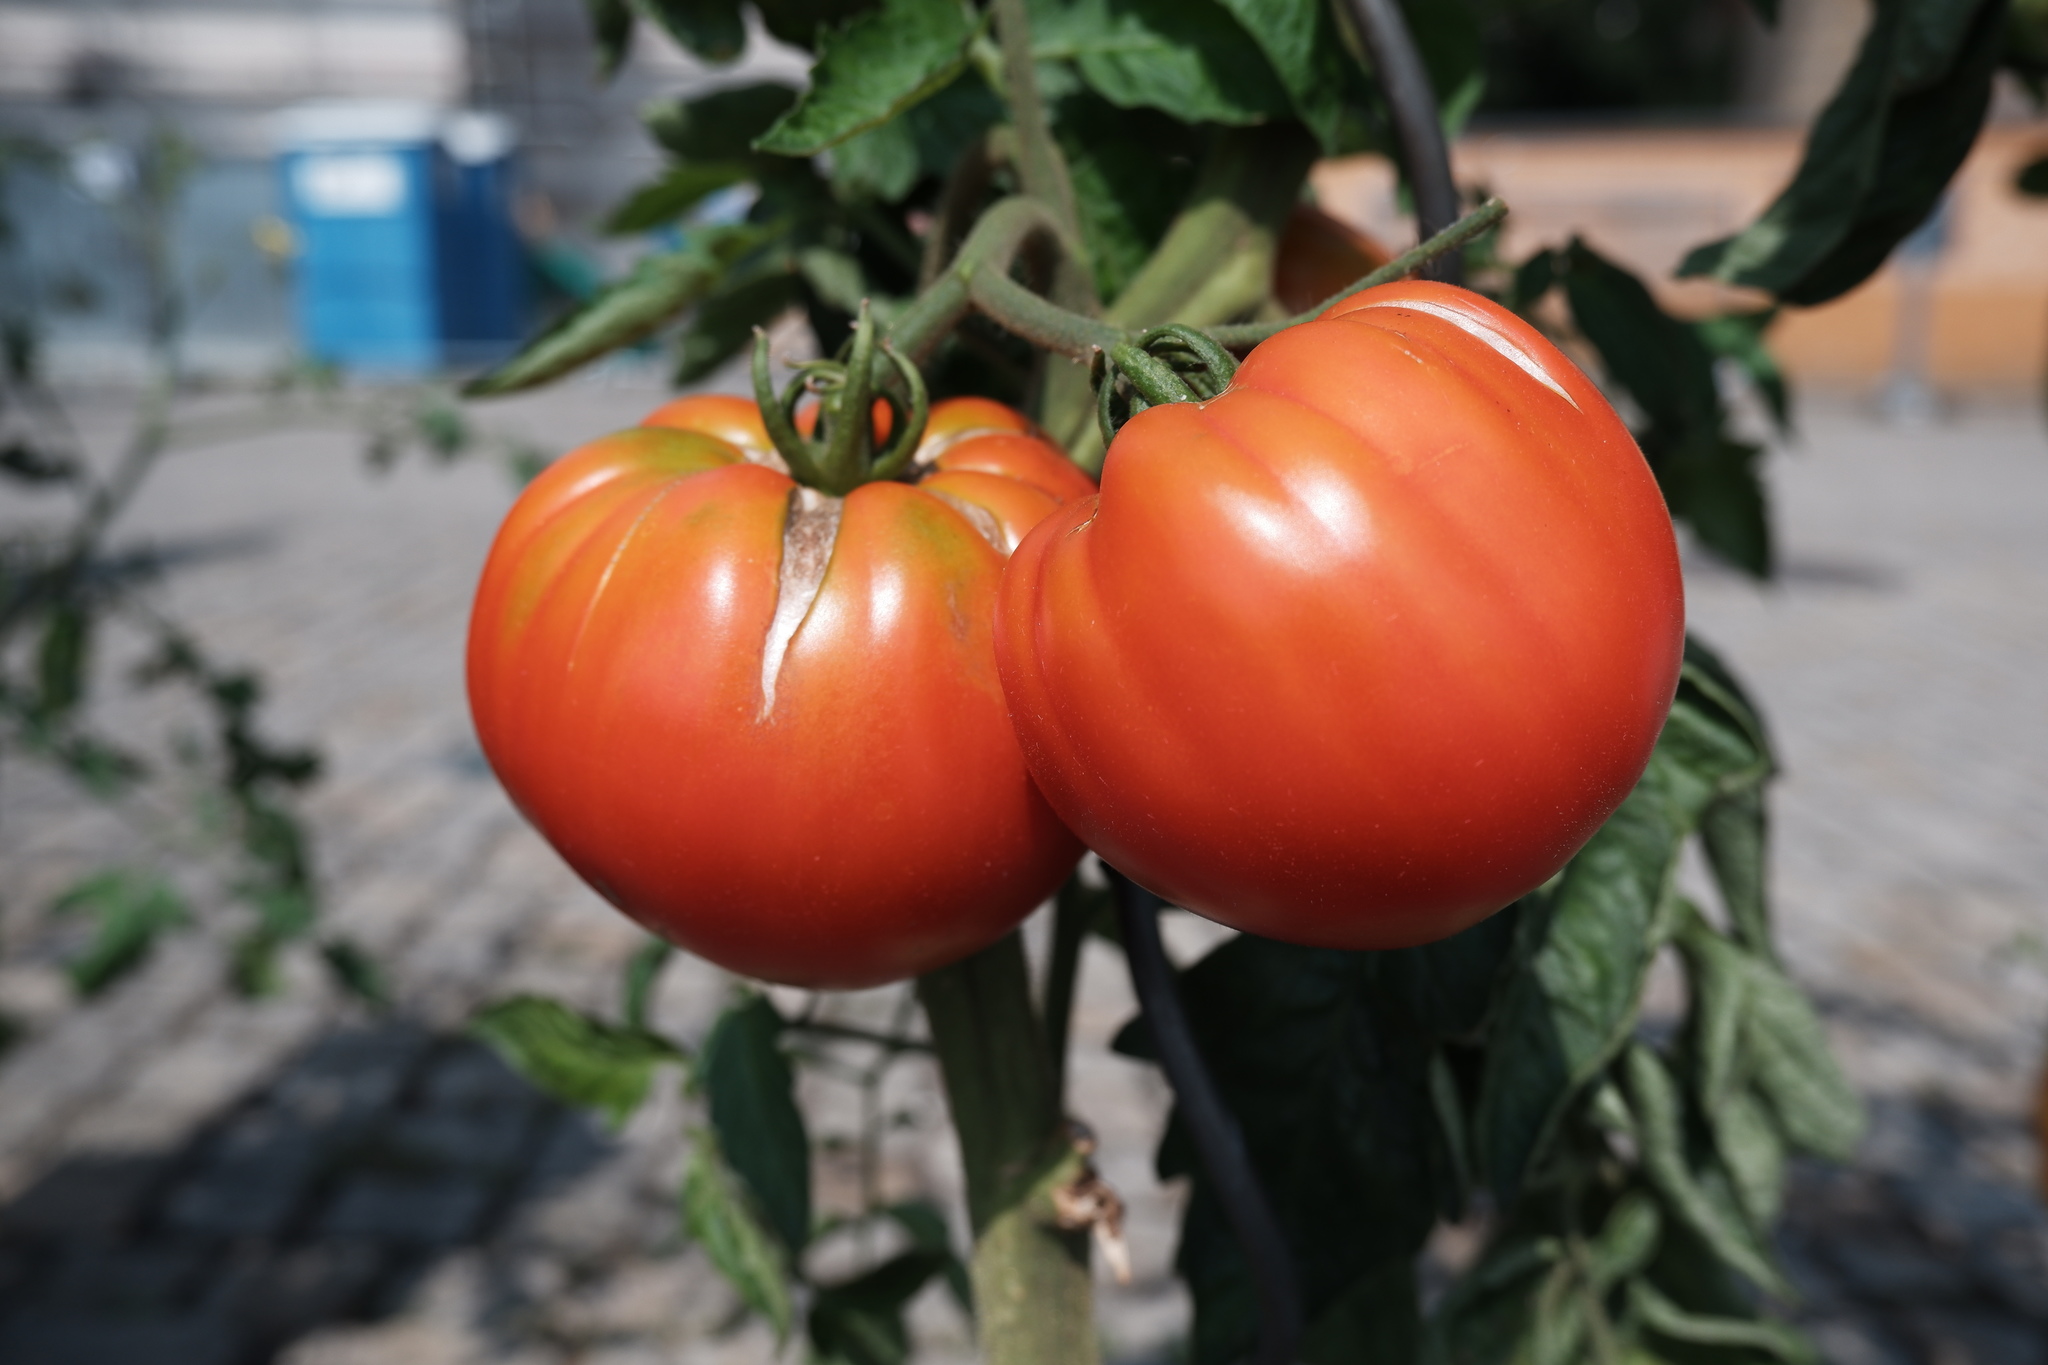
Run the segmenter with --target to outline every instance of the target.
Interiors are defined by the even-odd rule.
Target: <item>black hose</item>
[[[1403,165],[1416,205],[1420,241],[1450,226],[1459,216],[1459,203],[1431,80],[1396,0],[1346,0],[1392,114],[1402,154]],[[1462,283],[1462,253],[1452,252],[1438,258],[1419,273],[1451,283]]]
[[[1160,1062],[1214,1192],[1249,1264],[1261,1317],[1255,1365],[1292,1365],[1303,1331],[1303,1313],[1291,1253],[1254,1170],[1237,1121],[1223,1103],[1193,1037],[1159,933],[1160,899],[1112,869],[1109,873],[1116,895],[1121,933],[1133,984]]]

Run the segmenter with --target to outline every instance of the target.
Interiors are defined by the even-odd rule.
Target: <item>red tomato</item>
[[[1291,315],[1311,309],[1392,259],[1389,253],[1370,237],[1315,206],[1298,202],[1291,211],[1276,248],[1273,287],[1274,296]]]
[[[1484,918],[1554,874],[1617,806],[1643,771],[1675,690],[1682,648],[1683,593],[1671,524],[1655,483],[1628,432],[1592,383],[1534,329],[1482,297],[1442,284],[1407,282],[1375,288],[1259,345],[1218,399],[1144,410],[1111,443],[1098,500],[1082,500],[1039,526],[1014,554],[998,605],[997,658],[1027,761],[1053,807],[1102,857],[1163,897],[1233,926],[1289,942],[1383,949],[1440,939]]]
[[[468,658],[470,701],[485,754],[521,809],[580,874],[621,909],[663,937],[747,976],[809,987],[861,987],[923,973],[998,939],[1057,886],[1081,850],[1031,784],[1009,724],[992,656],[993,601],[1019,503],[1053,510],[1059,497],[1029,482],[992,476],[1003,497],[884,481],[835,499],[804,488],[731,445],[700,433],[648,426],[600,439],[554,464],[517,500],[490,553],[472,617]],[[722,409],[702,403],[685,418],[718,418]]]

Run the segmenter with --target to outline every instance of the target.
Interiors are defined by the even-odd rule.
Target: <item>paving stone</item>
[[[449,1244],[461,1241],[475,1229],[489,1202],[489,1190],[483,1183],[465,1174],[453,1174],[432,1180],[376,1173],[351,1176],[341,1187],[320,1224],[325,1235],[340,1237],[370,1237],[410,1243]]]
[[[119,1321],[98,1316],[76,1317],[39,1313],[20,1313],[0,1323],[0,1359],[12,1365],[138,1365],[143,1362],[174,1362],[178,1365],[230,1365],[235,1356],[236,1338],[229,1325],[213,1320]]]
[[[1928,1365],[2044,1365],[2048,1360],[2048,1339],[2037,1325],[1990,1313],[1946,1312],[1916,1308],[1907,1315],[1912,1335],[1917,1338]]]

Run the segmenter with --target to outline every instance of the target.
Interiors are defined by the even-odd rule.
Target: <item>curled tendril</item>
[[[769,437],[798,482],[841,497],[866,482],[898,477],[908,465],[930,416],[928,392],[918,368],[887,342],[879,340],[864,300],[851,338],[838,357],[804,362],[779,396],[771,381],[766,333],[757,328],[752,370],[755,393]],[[886,404],[892,417],[889,440],[876,449],[872,404],[878,399]],[[802,435],[795,422],[798,406],[808,396],[818,401],[818,417],[811,436]]]
[[[1127,420],[1146,408],[1164,403],[1205,401],[1221,394],[1234,376],[1237,361],[1223,346],[1202,331],[1179,323],[1151,328],[1095,354],[1092,373],[1097,399],[1097,415],[1106,444]]]

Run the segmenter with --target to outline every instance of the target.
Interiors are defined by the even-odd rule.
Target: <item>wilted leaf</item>
[[[1638,1281],[1629,1287],[1629,1302],[1636,1316],[1651,1330],[1674,1341],[1697,1345],[1748,1348],[1764,1351],[1791,1365],[1808,1365],[1818,1359],[1816,1350],[1794,1329],[1783,1324],[1759,1320],[1700,1315],[1684,1311],[1646,1282]]]
[[[823,39],[809,89],[794,107],[753,144],[760,150],[787,156],[811,156],[889,119],[939,91],[958,75],[965,63],[967,45],[979,27],[973,14],[958,0],[884,0],[878,8]]]
[[[809,1244],[811,1233],[810,1150],[802,1116],[795,1103],[792,1070],[780,1046],[782,1019],[764,996],[751,996],[722,1013],[701,1049],[698,1077],[708,1099],[711,1120],[726,1160],[745,1182],[752,1197],[793,1257]]]
[[[758,1218],[740,1181],[727,1165],[715,1136],[698,1130],[684,1178],[681,1199],[685,1229],[748,1306],[768,1320],[780,1340],[786,1340],[792,1325],[793,1312],[785,1257],[780,1245]]]
[[[1674,1214],[1729,1265],[1772,1294],[1785,1295],[1791,1290],[1751,1228],[1709,1196],[1688,1163],[1684,1135],[1684,1112],[1681,1093],[1660,1059],[1647,1047],[1635,1043],[1624,1054],[1623,1071],[1638,1122],[1644,1171]]]
[[[566,1103],[599,1110],[614,1127],[620,1125],[643,1102],[657,1065],[685,1060],[673,1044],[644,1030],[617,1028],[571,1010],[555,1000],[520,995],[488,1006],[471,1020],[471,1031],[492,1045],[512,1067],[543,1090]]]
[[[2023,194],[2039,197],[2048,195],[2048,155],[2031,161],[2018,172],[2015,178],[2015,188]]]
[[[1532,908],[1527,922],[1543,928],[1528,970],[1512,979],[1490,1032],[1477,1115],[1475,1144],[1483,1172],[1502,1196],[1513,1196],[1530,1161],[1546,1143],[1573,1095],[1605,1067],[1631,1035],[1649,965],[1667,929],[1668,891],[1682,844],[1712,801],[1761,781],[1771,761],[1742,717],[1730,713],[1711,656],[1688,647],[1679,692],[1644,777],[1623,804],[1573,859],[1538,913]]]
[[[190,924],[191,915],[181,895],[162,877],[126,869],[115,869],[93,875],[64,892],[51,906],[53,913],[90,916],[96,921],[95,933],[85,949],[66,963],[67,972],[79,993],[92,996],[141,965],[161,933]]]
[[[1807,1152],[1841,1161],[1853,1157],[1865,1123],[1862,1103],[1834,1060],[1818,1017],[1804,994],[1776,966],[1756,958],[1751,959],[1750,1007],[1744,1018],[1745,1042],[1751,1053],[1754,1084],[1768,1101],[1788,1141]]]

